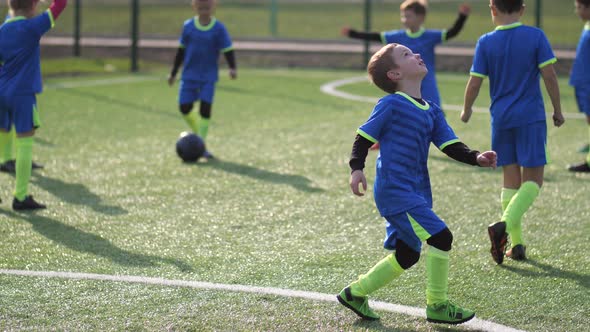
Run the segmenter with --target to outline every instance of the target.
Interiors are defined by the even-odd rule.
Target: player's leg
[[[419,259],[420,255],[421,241],[417,234],[414,232],[407,215],[403,212],[402,214],[386,217],[387,223],[386,233],[387,233],[384,245],[385,249],[395,250],[395,253],[389,255],[380,261],[366,273],[362,275],[354,282],[343,289],[337,297],[340,303],[352,310],[358,315],[363,318],[371,320],[378,319],[378,315],[372,311],[368,304],[368,295],[390,283],[393,280],[397,278],[407,269],[414,265]]]
[[[492,130],[492,149],[496,151],[498,156],[497,165],[502,168],[503,174],[503,186],[501,192],[501,196],[502,214],[520,186],[521,180],[521,170],[517,163],[517,157],[515,145],[516,137],[515,130],[509,129],[507,130]],[[501,264],[504,258],[505,248],[507,241],[506,222],[503,220],[490,224],[487,229],[491,244],[490,251],[493,259],[497,264]]]
[[[590,129],[590,86],[583,85],[574,87],[574,91],[577,104],[579,112],[586,114],[587,122],[589,125],[589,131]],[[590,153],[590,140],[588,140],[578,151],[582,153]],[[572,169],[573,167],[581,165],[583,169],[584,163],[580,163],[582,164],[572,165],[569,167],[570,171],[577,171],[576,169]]]
[[[569,171],[576,172],[583,172],[585,173],[590,172],[590,151],[587,149],[585,149],[586,154],[587,154],[585,159],[583,162],[576,164],[570,165],[568,168]],[[590,143],[590,100],[588,103],[588,110],[587,108],[586,118],[588,126],[588,140]],[[590,93],[588,97],[590,98]]]
[[[32,160],[33,138],[36,128],[40,127],[40,119],[37,109],[35,95],[29,96],[20,96],[14,99],[14,124],[17,135],[16,142],[16,180],[14,198],[12,206],[14,210],[32,210],[45,208],[46,206],[35,201],[32,196],[28,194],[28,187],[31,175]]]
[[[449,259],[449,253],[452,241],[452,234],[446,227],[446,229],[434,235],[427,241],[430,245],[426,254],[427,274],[428,278],[427,285],[427,309],[426,313],[428,321],[436,323],[455,324],[459,324],[467,321],[473,318],[476,314],[471,310],[462,308],[453,303],[448,300],[448,281]]]
[[[186,122],[190,129],[193,133],[198,134],[199,130],[199,121],[193,111],[194,103],[199,99],[199,86],[195,83],[182,81],[180,84],[178,101],[179,103],[179,109],[185,122]]]
[[[523,166],[522,177],[522,183],[517,192],[511,200],[503,214],[502,220],[506,222],[507,227],[507,231],[510,237],[512,249],[507,252],[507,256],[517,260],[522,260],[526,258],[525,253],[525,245],[522,234],[522,218],[532,205],[536,199],[543,184],[544,169],[544,165],[549,162],[549,156],[546,147],[546,123],[542,121],[518,129],[517,152],[519,165]]]
[[[8,131],[0,129],[0,171],[4,172],[8,172],[10,173],[14,172],[14,165],[12,165],[13,146],[14,136],[14,129]]]
[[[199,113],[200,113],[200,119],[199,134],[206,143],[212,112],[212,107],[215,91],[215,82],[205,82],[201,88],[199,97],[201,101]],[[207,148],[203,157],[210,159],[214,157]]]

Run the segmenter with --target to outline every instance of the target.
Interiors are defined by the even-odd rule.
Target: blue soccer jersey
[[[183,66],[182,81],[212,81],[214,82],[218,80],[218,60],[220,52],[226,52],[232,50],[232,41],[224,25],[219,21],[213,18],[208,26],[202,26],[199,22],[197,17],[185,21],[182,34],[180,40],[181,47],[185,47],[185,54]]]
[[[432,208],[432,196],[427,164],[430,143],[434,143],[441,150],[448,145],[460,141],[447,123],[443,112],[438,106],[429,104],[422,105],[404,93],[396,92],[381,99],[374,108],[367,122],[358,129],[357,133],[371,141],[380,143],[380,153],[377,159],[376,175],[374,186],[374,194],[377,207],[382,216],[391,216],[419,206],[427,206]]]
[[[0,26],[0,63],[2,63],[2,68],[0,71],[0,94],[6,96],[33,94],[42,92],[42,83],[40,65],[40,48],[39,44],[41,36],[53,27],[54,23],[53,17],[49,9],[46,12],[30,19],[20,16],[9,18]]]
[[[575,86],[590,85],[590,21],[585,26],[578,43],[576,51],[576,57],[573,65],[569,82],[570,85]]]
[[[423,98],[441,106],[440,94],[438,90],[435,72],[435,46],[442,43],[446,40],[446,30],[428,30],[421,28],[418,32],[414,33],[403,30],[394,30],[381,33],[381,39],[384,44],[396,43],[401,44],[407,47],[414,53],[420,54],[428,70],[428,74],[423,78],[421,91]]]
[[[510,25],[499,26],[493,31],[481,36],[477,43],[470,75],[478,77],[489,77],[491,104],[490,108],[492,129],[506,129],[518,127],[539,121],[545,121],[546,116],[540,86],[540,69],[547,65],[555,63],[556,59],[549,43],[543,31],[537,28],[523,25],[519,22]]]

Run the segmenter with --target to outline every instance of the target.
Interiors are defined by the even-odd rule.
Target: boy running
[[[348,28],[342,29],[342,34],[351,38],[381,42],[384,44],[397,43],[405,45],[415,53],[420,53],[428,69],[428,73],[422,82],[422,94],[424,98],[430,102],[442,107],[435,74],[435,46],[457,36],[462,29],[471,9],[469,5],[464,4],[459,7],[459,13],[457,18],[452,27],[447,30],[428,30],[423,27],[427,12],[427,6],[425,1],[417,0],[406,0],[400,6],[401,22],[407,30],[392,30],[379,33],[373,32],[369,33],[361,32]]]
[[[215,85],[218,79],[218,58],[220,52],[224,54],[229,67],[230,78],[234,80],[237,76],[235,57],[230,36],[224,25],[213,16],[215,5],[215,0],[192,0],[192,6],[198,16],[185,21],[182,34],[180,38],[180,46],[177,52],[172,70],[167,81],[171,87],[174,84],[179,67],[183,64],[183,69],[179,95],[179,107],[184,119],[192,131],[197,134],[205,141],[207,136],[211,116]],[[200,100],[200,120],[192,112],[194,102]],[[208,159],[213,158],[211,152],[205,151],[204,157]]]
[[[556,60],[550,45],[543,31],[537,28],[526,26],[519,22],[524,10],[523,0],[490,0],[491,16],[497,29],[480,37],[477,43],[472,67],[464,98],[464,109],[461,115],[462,122],[468,122],[472,114],[472,107],[481,87],[484,78],[490,78],[492,149],[498,153],[498,165],[503,167],[503,187],[501,191],[502,214],[501,221],[488,226],[488,232],[491,242],[491,252],[493,260],[498,264],[502,264],[508,234],[512,248],[505,254],[515,260],[526,260],[526,249],[522,235],[521,221],[524,214],[534,202],[543,183],[544,167],[549,161],[547,150],[547,129],[544,105],[538,76],[542,76],[553,107],[553,122],[557,128],[564,123],[560,102],[559,88],[553,64]]]
[[[11,127],[14,126],[16,133],[16,160],[15,164],[16,182],[12,209],[17,210],[29,210],[42,209],[46,206],[35,201],[28,191],[28,186],[31,174],[33,138],[35,131],[40,125],[39,115],[37,110],[36,95],[42,92],[42,81],[40,67],[40,38],[53,27],[54,23],[66,6],[68,0],[54,0],[47,11],[35,17],[36,10],[39,0],[6,0],[13,15],[0,26],[0,61],[2,65],[0,72],[0,126],[1,138],[6,139],[10,134]]]
[[[363,196],[368,186],[363,171],[368,150],[373,143],[380,142],[381,147],[378,158],[374,187],[375,202],[380,213],[387,221],[384,248],[396,251],[384,258],[365,274],[342,290],[337,297],[339,302],[364,319],[375,320],[380,318],[368,305],[368,295],[390,283],[419,260],[422,242],[426,241],[429,245],[426,255],[427,275],[427,320],[434,323],[457,324],[465,322],[476,316],[474,312],[451,303],[447,298],[449,258],[453,237],[446,224],[432,210],[432,196],[427,164],[429,149],[431,142],[451,158],[467,164],[495,168],[497,155],[492,151],[480,152],[471,150],[459,140],[447,123],[441,108],[424,100],[421,93],[421,82],[429,70],[420,56],[401,44],[388,44],[373,55],[368,65],[369,76],[373,83],[389,94],[381,99],[374,108],[367,122],[358,129],[349,164],[351,168],[350,186],[354,195]]]
[[[579,111],[585,114],[588,125],[590,125],[590,0],[575,0],[575,8],[576,12],[581,19],[586,22],[577,47],[576,54],[576,58],[571,73],[569,84],[574,87],[577,102]],[[586,160],[578,164],[570,165],[568,169],[573,172],[590,172],[590,151],[587,151]],[[589,128],[590,135],[590,126]]]

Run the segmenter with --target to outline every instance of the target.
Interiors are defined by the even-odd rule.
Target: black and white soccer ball
[[[176,143],[176,151],[179,157],[185,162],[196,162],[204,154],[206,149],[205,144],[201,137],[191,132],[182,132],[179,138]]]

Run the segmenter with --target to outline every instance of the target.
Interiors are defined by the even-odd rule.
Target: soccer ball
[[[182,132],[179,138],[176,143],[176,151],[179,157],[185,162],[195,162],[201,157],[202,157],[205,151],[205,144],[203,140],[197,135],[193,133],[189,132]]]

